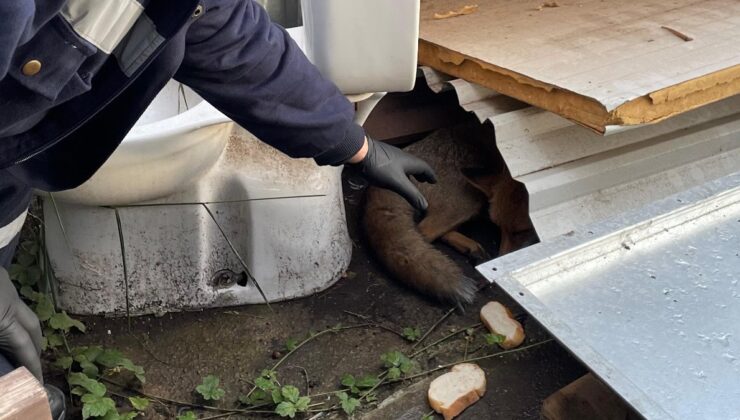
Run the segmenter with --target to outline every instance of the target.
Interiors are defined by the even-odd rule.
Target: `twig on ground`
[[[354,317],[370,322],[375,326],[379,328],[383,329],[396,335],[401,338],[405,339],[404,335],[400,332],[392,328],[386,326],[376,320],[373,320],[371,317],[345,310],[343,312]]]
[[[152,394],[146,393],[142,391],[134,389],[105,377],[102,376],[98,378],[104,382],[118,387],[129,392],[155,401],[168,403],[173,405],[177,405],[206,410],[223,412],[227,412],[231,414],[240,413],[271,413],[273,412],[260,411],[248,409],[222,408],[177,400]]]
[[[340,327],[335,327],[324,330],[310,336],[298,344],[291,350],[275,363],[271,369],[273,372],[289,357],[303,346],[309,342],[319,337],[329,333],[335,333],[346,330],[367,327],[372,326],[374,324],[366,323],[356,325]],[[254,392],[258,388],[254,385],[247,394],[245,398],[249,398]]]
[[[307,371],[304,367],[295,365],[290,365],[292,366],[287,366],[287,368],[295,368],[301,370],[303,373],[305,378],[306,388],[306,396],[311,396],[310,393],[310,383],[309,376]]]
[[[417,356],[428,349],[445,341],[453,337],[462,333],[471,328],[478,328],[483,325],[481,323],[478,323],[465,327],[464,327],[449,334],[420,349],[417,350],[408,357],[413,358]]]
[[[531,349],[554,341],[554,339],[547,339],[530,345],[510,350],[507,350],[466,360],[464,362],[473,362],[492,358]],[[388,383],[394,383],[414,379],[418,377],[425,376],[431,373],[454,366],[462,362],[462,361],[451,362],[423,372],[399,379],[388,381]]]
[[[692,41],[693,37],[687,35],[675,29],[665,26],[661,26],[661,28],[666,30],[686,42]]]
[[[425,333],[412,347],[413,350],[424,341],[437,327],[453,313],[456,308],[455,306],[448,311],[434,324],[428,329]]]

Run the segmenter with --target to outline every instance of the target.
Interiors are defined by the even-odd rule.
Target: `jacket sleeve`
[[[0,79],[3,79],[7,74],[13,54],[18,46],[27,41],[33,33],[32,26],[35,13],[35,5],[34,1],[28,0],[15,0],[13,1],[0,1],[0,34]]]
[[[364,143],[364,130],[353,122],[354,108],[334,84],[322,77],[283,28],[271,22],[265,10],[253,0],[223,0],[206,3],[205,13],[192,24],[188,31],[184,61],[174,78],[192,88],[215,107],[262,140],[292,157],[313,157],[318,164],[340,164],[355,154]]]

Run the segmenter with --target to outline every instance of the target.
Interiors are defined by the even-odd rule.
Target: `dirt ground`
[[[353,258],[347,276],[328,290],[308,298],[272,305],[273,313],[264,306],[246,306],[133,318],[129,329],[127,319],[83,318],[90,331],[74,337],[74,345],[97,344],[120,349],[146,370],[147,381],[144,392],[176,400],[197,401],[194,389],[205,375],[218,375],[227,394],[220,404],[233,407],[239,395],[249,391],[250,382],[262,369],[269,368],[285,351],[286,340],[305,338],[310,331],[319,331],[339,323],[348,325],[365,322],[347,313],[353,312],[399,331],[406,327],[416,327],[426,332],[450,307],[424,298],[398,284],[386,275],[366,247],[358,223],[364,190],[356,187],[359,178],[350,173],[345,175],[345,197],[351,235],[354,240]],[[538,419],[542,401],[550,394],[585,373],[585,368],[554,340],[532,349],[479,362],[487,374],[488,391],[482,400],[458,418],[463,419],[499,418],[504,419]],[[380,328],[359,328],[322,336],[301,348],[277,371],[281,382],[295,384],[304,392],[313,394],[339,389],[342,374],[375,374],[381,371],[380,355],[391,350],[408,351],[411,345],[399,336]],[[548,335],[536,321],[525,314],[496,286],[482,290],[474,304],[463,313],[455,312],[430,335],[426,342],[430,342],[450,332],[478,322],[478,309],[489,300],[498,300],[507,304],[523,323],[527,336],[525,345],[548,340]],[[385,403],[385,409],[364,408],[360,417],[418,419],[430,410],[425,401],[426,386],[405,382],[381,388],[379,396],[381,401],[395,392],[394,403]],[[466,351],[463,339],[449,341],[420,358],[422,370],[460,360]],[[480,240],[492,250],[496,248],[494,226],[480,222],[467,227],[468,233]],[[147,414],[147,418],[173,418],[177,410],[154,404]],[[467,269],[468,275],[482,280],[468,260],[455,256]],[[481,356],[496,349],[484,348],[468,356]],[[204,417],[218,414],[203,412]],[[256,418],[234,416],[230,418]]]

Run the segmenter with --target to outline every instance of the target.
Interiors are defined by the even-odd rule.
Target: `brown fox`
[[[527,244],[536,242],[537,238],[528,215],[528,196],[525,187],[512,179],[493,143],[491,129],[476,123],[439,130],[405,149],[428,162],[437,174],[438,184],[415,183],[429,203],[428,212],[418,224],[414,220],[415,210],[402,198],[393,192],[372,187],[368,190],[364,221],[366,233],[371,246],[381,262],[396,278],[423,293],[459,305],[472,302],[476,289],[476,282],[465,276],[459,266],[430,243],[440,238],[460,252],[478,258],[486,256],[481,245],[456,231],[459,226],[477,215],[487,204],[490,219],[501,228],[499,255],[515,250]]]

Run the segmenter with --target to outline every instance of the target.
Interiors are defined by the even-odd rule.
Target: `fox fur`
[[[478,258],[485,256],[485,252],[479,244],[455,231],[462,224],[476,216],[487,206],[490,219],[501,229],[500,255],[537,240],[528,215],[528,197],[524,186],[511,178],[499,154],[494,148],[490,129],[477,123],[463,125],[436,131],[424,139],[404,149],[429,163],[437,174],[437,184],[415,183],[429,203],[427,213],[419,223],[415,223],[415,211],[402,197],[388,190],[372,187],[368,189],[364,220],[364,226],[369,243],[377,257],[396,279],[425,294],[459,305],[472,302],[477,289],[475,281],[465,276],[461,268],[451,259],[431,244],[440,238],[459,251]]]

